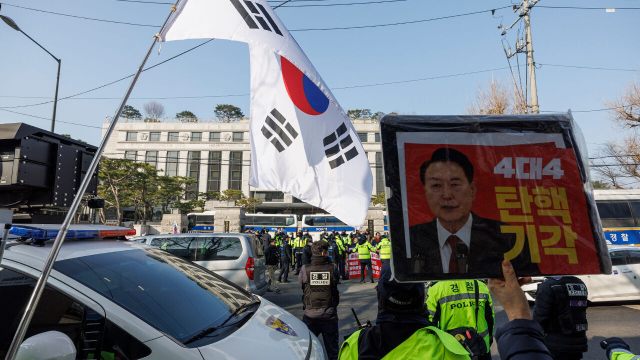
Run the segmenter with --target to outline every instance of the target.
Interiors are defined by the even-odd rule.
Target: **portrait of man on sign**
[[[410,226],[409,232],[414,271],[418,273],[473,274],[499,274],[502,261],[516,243],[516,234],[501,232],[501,226],[509,224],[500,221],[481,217],[472,211],[473,206],[483,206],[475,203],[477,193],[485,190],[479,188],[474,180],[474,166],[466,155],[454,148],[442,147],[434,151],[429,159],[421,164],[419,174],[428,206],[434,217],[431,221]],[[511,260],[517,272],[530,275],[540,273],[537,264],[531,262],[530,254],[526,245],[516,259]]]

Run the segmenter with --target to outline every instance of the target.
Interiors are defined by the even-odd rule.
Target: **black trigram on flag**
[[[261,130],[262,134],[268,139],[271,139],[271,142],[278,151],[282,152],[292,144],[292,139],[297,139],[298,134],[294,128],[289,124],[284,116],[274,108],[269,116],[268,114]],[[274,117],[280,124],[276,123],[273,119]],[[283,126],[287,131],[283,130]],[[274,136],[273,132],[278,136]]]
[[[336,131],[327,136],[322,140],[325,148],[325,153],[329,161],[330,167],[333,169],[356,157],[358,153],[355,145],[345,152],[345,149],[353,144],[353,140],[351,136],[348,132],[348,128],[344,122]],[[344,134],[348,134],[347,135],[343,137]]]
[[[279,35],[284,36],[265,7],[259,3],[247,0],[242,1],[240,0],[230,0],[250,29],[261,29],[256,22],[257,21],[264,30],[272,31]],[[243,1],[246,7],[242,4]]]

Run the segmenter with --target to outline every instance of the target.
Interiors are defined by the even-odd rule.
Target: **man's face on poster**
[[[428,204],[432,212],[441,222],[448,223],[453,223],[466,222],[471,211],[473,202],[476,194],[476,186],[475,182],[469,182],[461,166],[454,162],[445,162],[444,161],[431,163],[425,171],[424,177],[425,181],[424,189]]]

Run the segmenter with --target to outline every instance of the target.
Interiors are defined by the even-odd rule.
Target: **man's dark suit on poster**
[[[472,220],[470,243],[467,262],[468,263],[467,272],[475,275],[485,275],[489,277],[501,277],[501,263],[504,259],[504,254],[511,250],[516,244],[516,233],[501,233],[500,226],[509,224],[494,220],[481,217],[471,212]],[[413,263],[413,269],[416,273],[433,274],[443,273],[442,261],[437,226],[437,218],[429,222],[416,225],[410,227],[411,251]],[[538,275],[540,271],[536,263],[531,262],[528,239],[526,239],[521,253],[515,258],[511,260],[518,276],[525,276]]]

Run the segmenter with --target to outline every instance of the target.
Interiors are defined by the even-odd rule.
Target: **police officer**
[[[607,359],[612,360],[636,360],[640,358],[640,357],[632,353],[628,344],[623,340],[619,338],[615,337],[611,337],[604,340],[600,343],[601,347],[606,350]]]
[[[332,264],[335,264],[338,269],[338,274],[340,274],[339,269],[340,254],[340,250],[333,235],[330,235],[328,245],[328,255],[329,259]],[[338,284],[340,284],[340,275],[338,278]]]
[[[339,272],[343,280],[347,280],[346,276],[345,267],[345,259],[347,255],[347,250],[345,246],[345,243],[342,236],[338,234],[336,234],[335,242],[338,248],[338,255],[337,257]],[[344,232],[342,233],[346,236]]]
[[[307,264],[302,267],[299,278],[299,283],[303,291],[303,321],[311,332],[318,336],[322,334],[325,349],[330,360],[338,359],[339,341],[339,333],[337,307],[339,303],[339,295],[337,285],[339,281],[338,266],[330,263],[328,256],[329,247],[326,241],[317,241],[311,247],[312,253],[311,264]]]
[[[376,359],[401,359],[406,360],[429,359],[468,359],[466,350],[450,335],[432,326],[425,316],[425,300],[424,285],[420,283],[405,283],[401,284],[391,279],[391,273],[390,264],[386,263],[382,266],[380,278],[377,288],[378,304],[378,313],[375,327],[365,327],[351,335],[342,345],[339,356],[339,360]]]
[[[376,251],[378,251],[380,256],[381,264],[383,264],[387,262],[390,262],[391,252],[391,244],[390,240],[386,237],[383,237],[380,241],[376,247]]]
[[[305,243],[306,241],[306,244],[303,248],[301,259],[301,262],[302,266],[311,264],[312,252],[311,245],[313,244],[313,240],[310,238],[306,238]]]
[[[482,281],[474,280],[450,280],[446,281],[439,281],[428,289],[427,304],[430,319],[438,328],[451,334],[474,354],[473,359],[486,360],[491,360],[490,347],[493,341],[493,333],[495,318],[490,293],[487,287]]]
[[[289,244],[289,236],[285,234],[283,240],[283,244],[281,248],[281,262],[282,266],[278,281],[280,282],[289,283],[288,279],[289,269],[292,258],[292,248]],[[282,282],[282,277],[284,279]]]
[[[306,244],[305,240],[304,240],[302,231],[301,231],[299,232],[298,232],[297,236],[294,240],[294,246],[295,266],[296,270],[295,275],[299,275],[299,272],[302,265],[301,263],[302,259],[302,253],[303,249]]]
[[[355,247],[355,252],[357,252],[359,256],[359,260],[361,268],[361,279],[360,283],[364,283],[365,279],[365,269],[368,269],[370,276],[370,282],[372,283],[374,282],[373,277],[372,265],[371,260],[370,253],[375,250],[371,244],[367,242],[365,238],[361,237],[360,241]]]
[[[583,281],[574,276],[548,277],[538,288],[532,318],[542,326],[546,334],[545,342],[553,358],[570,360],[575,359],[581,359],[588,348],[586,333],[588,327],[586,315],[587,303],[587,288]]]

